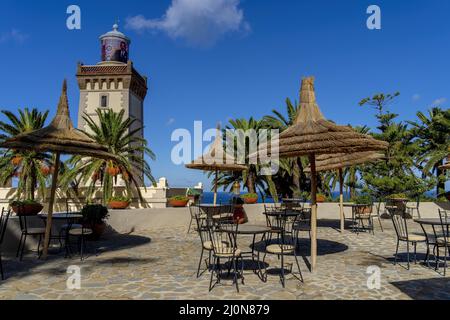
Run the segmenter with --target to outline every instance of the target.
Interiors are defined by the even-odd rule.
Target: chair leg
[[[439,246],[436,246],[436,255],[435,259],[436,263],[435,268],[436,272],[439,268],[439,261],[440,259]]]
[[[213,268],[211,272],[210,283],[209,288],[209,292],[211,292],[213,288],[213,283],[212,285],[213,281],[214,274],[216,271],[216,257],[214,257]]]
[[[284,289],[285,287],[285,280],[284,263],[284,256],[282,253],[281,258],[281,282]]]
[[[399,239],[397,242],[395,257],[394,260],[394,265],[396,265],[397,261],[398,254],[399,244]]]
[[[237,292],[238,293],[239,293],[239,289],[238,280],[237,275],[238,277],[238,271],[236,265],[236,259],[237,258],[233,257],[232,262],[234,270],[234,280]]]
[[[84,240],[83,238],[85,237],[81,236],[80,239],[80,261],[83,261],[83,252]]]
[[[444,248],[444,277],[446,276],[447,260],[447,251],[448,247],[446,245]]]
[[[379,215],[378,214],[378,219],[380,227],[382,232],[384,232],[384,231],[381,219]]]
[[[202,247],[200,259],[198,266],[197,274],[197,278],[199,278],[200,274],[200,270],[203,257],[204,251],[203,245]]]
[[[414,264],[417,264],[417,242],[414,242]]]
[[[188,235],[190,233],[193,222],[193,218],[192,216],[190,222],[189,227],[187,233]]]
[[[1,280],[5,280],[4,274],[2,260],[2,256],[0,251],[0,268]]]
[[[304,281],[300,267],[297,255],[298,254],[294,253],[295,260],[297,265],[300,277],[302,283],[304,283]]]
[[[24,238],[22,245],[22,249],[20,255],[20,261],[24,260],[23,259],[24,250],[26,246],[27,233],[26,235],[25,233]]]
[[[407,265],[409,271],[410,269],[410,258],[409,245],[409,241],[407,241]]]
[[[22,243],[24,235],[22,232],[19,242],[19,243],[16,254],[16,258],[20,258],[19,257],[21,250]]]
[[[42,235],[39,235],[38,248],[37,247],[38,259],[42,258],[41,257],[41,252],[40,248],[42,240]]]

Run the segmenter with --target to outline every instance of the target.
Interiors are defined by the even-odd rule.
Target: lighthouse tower
[[[130,59],[130,39],[119,30],[119,26],[115,24],[112,31],[105,34],[100,37],[101,49],[101,61],[95,65],[88,65],[78,64],[76,77],[77,76],[80,93],[78,119],[78,128],[87,131],[89,130],[83,116],[87,114],[92,117],[95,121],[97,117],[97,109],[106,110],[111,109],[117,112],[124,110],[125,116],[136,120],[133,126],[130,130],[134,130],[143,127],[143,111],[144,101],[147,94],[147,77],[143,76],[133,67],[133,63]],[[136,134],[143,139],[143,129]]]

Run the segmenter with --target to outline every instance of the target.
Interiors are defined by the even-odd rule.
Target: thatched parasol
[[[317,203],[316,199],[317,183],[316,155],[327,154],[353,153],[357,152],[376,151],[382,151],[387,149],[388,143],[379,141],[368,135],[361,134],[356,132],[348,126],[340,126],[326,120],[320,110],[316,102],[314,87],[314,77],[303,78],[300,95],[300,107],[295,124],[290,127],[280,134],[279,139],[279,147],[275,150],[271,150],[269,154],[274,154],[274,151],[278,151],[279,157],[284,158],[303,156],[309,156],[311,167],[311,198],[312,202],[311,227],[312,232],[311,237],[311,270],[315,269],[317,257]],[[259,150],[262,155],[261,159],[264,160],[264,155],[268,153],[263,148]]]
[[[362,164],[376,161],[385,158],[384,154],[377,152],[369,151],[367,152],[362,152],[350,154],[322,155],[317,156],[316,161],[316,171],[319,172],[335,170],[338,170],[339,177],[340,205],[340,228],[341,232],[344,232],[345,224],[344,218],[343,195],[343,169],[349,167]],[[305,169],[305,172],[310,172],[310,167]]]
[[[107,159],[115,159],[115,157],[109,153],[107,147],[98,144],[82,132],[74,128],[73,124],[70,118],[67,94],[67,82],[64,80],[61,97],[59,101],[56,115],[49,126],[35,131],[18,135],[0,144],[0,148],[23,150],[29,150],[41,152],[54,152],[56,156],[54,172],[52,179],[52,184],[49,205],[49,209],[46,228],[43,257],[47,257],[52,221],[59,168],[61,154],[75,154],[92,157]]]
[[[214,191],[214,205],[218,204],[217,203],[218,175],[219,170],[220,171],[238,172],[247,170],[247,166],[236,164],[236,158],[224,152],[223,143],[223,138],[221,133],[220,126],[218,126],[217,131],[216,138],[214,142],[208,152],[194,161],[190,164],[186,165],[186,168],[199,170],[206,171],[210,171],[215,172]]]

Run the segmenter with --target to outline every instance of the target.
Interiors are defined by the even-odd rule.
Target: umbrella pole
[[[340,231],[343,233],[345,229],[345,220],[343,204],[343,171],[341,167],[339,170],[339,176],[340,194]]]
[[[217,197],[218,181],[218,172],[216,169],[215,174],[214,191],[214,206],[218,205],[217,204]]]
[[[44,245],[43,252],[43,259],[46,259],[48,254],[48,250],[50,239],[52,223],[52,218],[54,209],[54,205],[56,192],[60,161],[60,153],[56,153],[56,156],[54,168],[54,172],[52,178],[52,183],[49,204],[47,221],[46,222],[46,228]]]
[[[314,272],[316,268],[317,254],[317,201],[316,197],[317,187],[316,159],[315,154],[311,154],[309,157],[311,169],[311,271]]]

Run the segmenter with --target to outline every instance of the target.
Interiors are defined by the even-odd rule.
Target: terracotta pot
[[[110,201],[108,204],[108,206],[112,209],[126,209],[130,206],[130,202],[128,201]]]
[[[89,236],[89,239],[92,240],[99,240],[104,233],[106,229],[107,226],[105,222],[101,222],[103,223],[99,223],[93,224],[94,225],[87,223],[82,225],[86,228],[91,228],[93,232],[91,236]]]
[[[256,198],[243,198],[243,199],[246,205],[247,204],[256,204],[258,201],[258,197],[254,197]]]
[[[188,203],[189,200],[188,199],[186,200],[170,200],[169,203],[172,207],[178,207],[176,208],[182,207],[186,207]]]
[[[316,198],[316,202],[319,203],[324,203],[326,201],[326,197],[322,195],[317,195]]]
[[[361,207],[356,207],[356,214],[368,214],[372,213],[372,206],[368,205],[367,206]]]
[[[11,161],[11,163],[15,166],[19,166],[22,162],[22,157],[17,156],[19,157],[14,157]]]
[[[13,206],[12,209],[17,215],[22,216],[35,216],[40,213],[43,209],[43,206],[40,204],[26,204],[28,205],[18,206]]]

